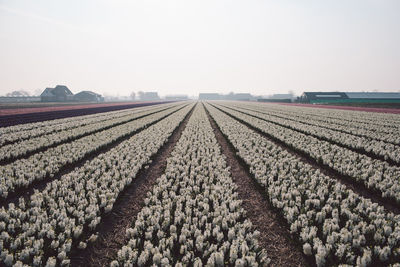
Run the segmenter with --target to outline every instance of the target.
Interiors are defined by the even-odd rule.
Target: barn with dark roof
[[[103,102],[104,100],[104,99],[101,95],[91,91],[82,91],[74,95],[74,100],[78,102]]]
[[[73,101],[73,93],[66,86],[62,85],[58,85],[54,88],[46,88],[42,93],[40,96],[42,102],[62,102]]]

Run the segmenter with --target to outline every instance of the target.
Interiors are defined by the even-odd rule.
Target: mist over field
[[[302,2],[290,0],[280,1],[190,1],[176,0],[170,1],[152,0],[148,1],[104,0],[97,1],[1,0],[0,5],[0,69],[2,73],[0,88],[1,95],[17,90],[25,90],[33,94],[58,84],[68,86],[74,93],[84,90],[91,90],[104,95],[129,96],[132,91],[156,91],[163,96],[170,94],[185,94],[196,97],[199,93],[250,93],[254,95],[267,95],[292,91],[298,96],[304,91],[400,91],[400,51],[399,18],[400,2],[395,0],[381,1],[312,1]]]

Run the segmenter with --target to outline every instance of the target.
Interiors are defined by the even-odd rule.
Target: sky
[[[400,0],[306,0],[302,1],[294,0],[271,1],[267,0],[167,0],[0,0],[0,96],[17,89],[36,93],[59,84],[67,85],[74,93],[84,90],[90,90],[107,95],[128,95],[132,92],[145,91],[157,91],[160,95],[175,94],[196,95],[200,92],[235,93],[247,92],[258,95],[293,92],[298,95],[305,91],[400,91]]]

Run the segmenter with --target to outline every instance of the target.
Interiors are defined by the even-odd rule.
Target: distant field
[[[344,110],[361,111],[370,112],[383,113],[400,114],[400,104],[371,104],[363,103],[365,104],[360,103],[348,104],[348,103],[341,105],[335,103],[335,105],[321,104],[310,104],[290,103],[292,104],[286,103],[281,103],[281,105],[297,106],[302,107],[322,108],[331,109],[339,109]]]
[[[335,105],[342,106],[351,106],[358,107],[377,108],[383,108],[388,109],[386,108],[393,109],[400,109],[400,103],[335,103]]]
[[[48,107],[66,106],[79,105],[97,104],[99,103],[87,102],[23,102],[7,103],[9,102],[1,103],[0,101],[0,109],[10,109],[27,108]]]
[[[116,106],[136,104],[143,103],[157,103],[162,101],[147,102],[133,101],[128,102],[104,102],[100,103],[86,102],[88,103],[82,102],[50,102],[46,103],[42,102],[32,103],[0,103],[0,115],[17,114],[36,112],[50,111],[61,110],[74,109],[91,108],[95,107]]]
[[[20,107],[20,104],[5,104],[8,108],[0,108],[0,127],[10,126],[20,124],[38,122],[49,120],[58,119],[77,116],[88,115],[97,113],[113,111],[137,107],[148,106],[158,104],[168,103],[168,101],[156,101],[154,102],[127,102],[105,103],[94,103],[86,104],[78,103],[80,104],[49,103],[42,107],[35,106],[27,107]],[[32,105],[37,103],[31,103]]]

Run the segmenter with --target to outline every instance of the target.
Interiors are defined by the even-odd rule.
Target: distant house
[[[274,94],[269,97],[271,99],[291,99],[293,98],[293,94],[289,93],[287,94]]]
[[[230,93],[226,95],[215,93],[200,93],[199,96],[199,100],[233,100],[248,101],[255,100],[255,97],[253,96],[249,93],[240,93],[234,94],[236,93]]]
[[[339,100],[348,99],[347,95],[343,92],[305,92],[298,98],[299,102],[308,103],[324,102],[325,101]]]
[[[159,97],[157,92],[141,92],[139,95],[141,101],[149,101],[160,100],[160,97]]]
[[[262,98],[262,97],[257,99],[258,102],[265,102],[282,103],[291,103],[293,98],[293,94],[289,94],[291,93],[287,94],[274,94],[266,98]]]
[[[392,92],[304,92],[298,99],[299,102],[306,103],[400,103],[400,93]]]
[[[188,100],[188,96],[186,95],[168,95],[164,98],[167,100],[171,101],[184,100]]]
[[[248,101],[252,100],[254,97],[249,93],[238,93],[236,94],[230,94],[227,96],[225,98],[233,100]]]
[[[73,101],[73,94],[66,86],[62,85],[58,85],[54,88],[46,88],[40,96],[42,102],[62,102]]]
[[[91,91],[82,91],[74,95],[74,101],[81,102],[103,102],[104,100],[104,99],[101,95]]]
[[[289,98],[258,98],[257,101],[259,102],[263,102],[280,103],[290,103],[293,101]]]

